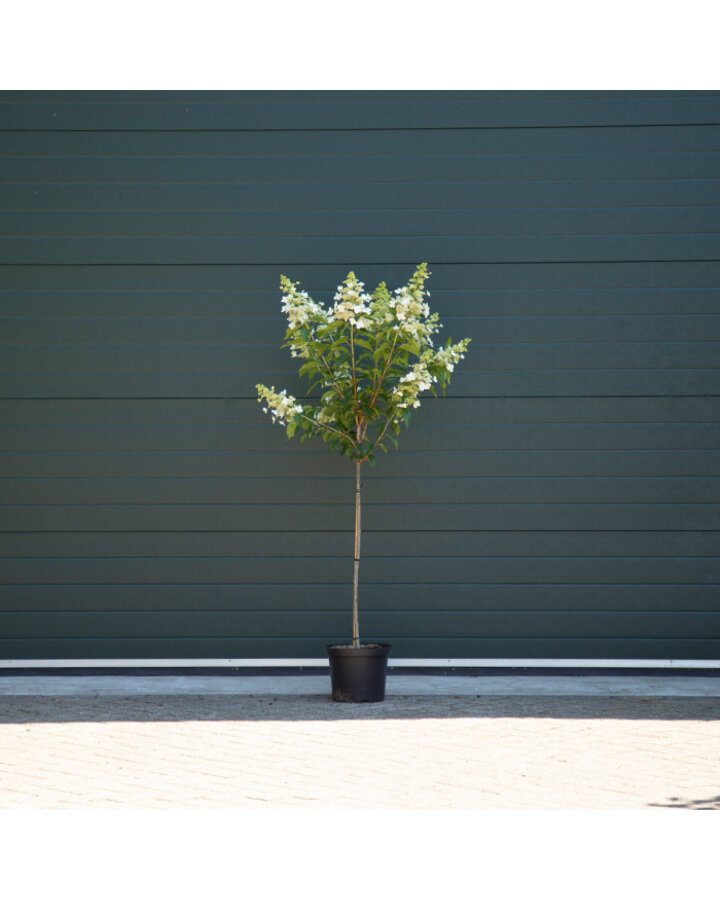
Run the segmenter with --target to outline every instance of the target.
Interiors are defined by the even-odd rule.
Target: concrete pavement
[[[328,676],[15,676],[0,678],[0,809],[74,808],[257,809],[720,809],[720,678],[693,676],[389,676],[387,701],[379,704],[338,704],[328,700]]]
[[[635,696],[720,697],[720,676],[642,675],[487,675],[477,676],[420,674],[412,675],[390,673],[387,680],[387,696]],[[120,696],[204,694],[272,695],[277,696],[327,696],[329,692],[329,675],[105,675],[13,675],[0,678],[0,696]]]

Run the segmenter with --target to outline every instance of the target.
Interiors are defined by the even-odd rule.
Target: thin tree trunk
[[[354,564],[353,597],[353,647],[360,647],[360,641],[358,615],[358,593],[359,571],[361,539],[361,462],[356,460],[355,516]]]

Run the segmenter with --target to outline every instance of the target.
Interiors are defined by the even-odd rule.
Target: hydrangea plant
[[[309,393],[319,390],[320,398],[301,402],[285,391],[257,384],[258,399],[275,422],[285,427],[289,438],[297,434],[303,439],[321,437],[333,449],[354,460],[356,467],[354,580],[353,589],[353,647],[360,645],[358,619],[358,584],[361,526],[361,466],[365,461],[374,466],[377,448],[387,452],[386,441],[396,446],[401,427],[410,424],[411,409],[420,407],[420,393],[430,390],[437,396],[437,385],[444,391],[456,364],[464,358],[470,339],[435,347],[433,338],[441,328],[437,314],[430,312],[425,284],[430,274],[426,263],[421,263],[406,285],[390,293],[384,281],[370,294],[365,292],[364,285],[351,271],[335,293],[333,306],[327,307],[313,299],[285,276],[281,276],[282,308],[289,322],[283,346],[289,347],[292,356],[301,359],[299,374],[309,379]]]

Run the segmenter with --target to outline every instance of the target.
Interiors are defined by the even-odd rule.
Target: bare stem
[[[361,461],[356,461],[355,515],[354,563],[353,594],[353,647],[360,647],[360,642],[358,612],[358,594],[359,572],[361,537]]]
[[[344,396],[343,392],[340,390],[340,386],[335,378],[332,368],[326,360],[321,352],[318,352],[317,355],[319,361],[323,363],[339,396],[342,397]]]
[[[386,374],[387,374],[398,339],[399,332],[396,332],[391,349],[385,364],[384,368],[369,404],[369,408],[372,408],[376,400]]]
[[[377,438],[366,455],[363,459],[367,458],[367,457],[375,448],[382,440],[388,428],[394,420],[397,414],[397,408],[389,417],[388,415],[385,425]]]
[[[357,411],[358,406],[357,397],[357,381],[355,361],[354,350],[353,328],[352,324],[349,324],[350,332],[350,344],[352,368],[353,390],[353,394],[355,410]]]

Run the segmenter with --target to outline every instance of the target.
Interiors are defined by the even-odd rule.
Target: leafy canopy
[[[333,306],[327,308],[299,289],[299,284],[281,276],[282,308],[289,322],[283,346],[290,348],[292,356],[302,360],[298,374],[309,379],[309,392],[320,390],[319,402],[301,403],[287,392],[257,384],[257,392],[266,412],[286,428],[288,438],[298,433],[302,440],[320,436],[332,448],[360,463],[366,460],[374,466],[377,447],[385,451],[388,439],[396,448],[401,425],[409,426],[411,409],[420,406],[419,393],[429,389],[437,396],[436,384],[445,390],[456,364],[463,358],[471,339],[466,338],[454,344],[449,340],[437,350],[432,339],[441,327],[436,313],[431,315],[425,283],[431,273],[422,262],[406,284],[390,294],[384,281],[369,295],[352,271],[335,292]]]

